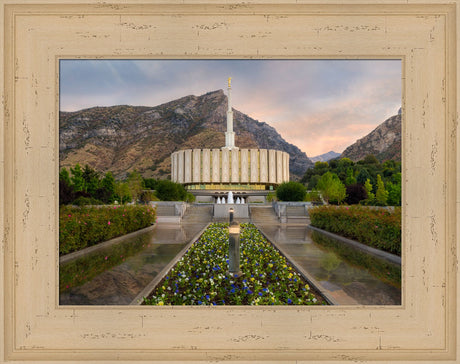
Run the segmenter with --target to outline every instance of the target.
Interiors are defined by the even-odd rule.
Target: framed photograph
[[[201,4],[186,0],[180,3],[129,1],[75,3],[69,0],[48,1],[37,4],[32,1],[6,1],[1,4],[2,34],[1,62],[3,115],[0,131],[3,146],[0,150],[1,231],[0,318],[4,334],[0,343],[0,361],[5,362],[103,361],[108,362],[162,361],[193,362],[318,362],[333,363],[341,361],[457,362],[457,260],[458,236],[458,97],[457,92],[458,2],[402,3],[343,2],[320,5],[312,1],[250,2],[215,1]],[[402,68],[402,272],[401,304],[376,306],[116,306],[59,305],[59,120],[60,62],[70,59],[182,59],[278,59],[282,60],[317,59],[400,60]]]

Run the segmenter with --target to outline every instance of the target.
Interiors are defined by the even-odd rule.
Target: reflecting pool
[[[102,248],[70,261],[60,264],[59,270],[60,282],[60,305],[128,305],[152,280],[182,249],[190,240],[204,228],[206,224],[177,224],[173,225],[159,224],[152,230],[124,239],[117,244]]]
[[[295,262],[313,276],[323,287],[339,304],[348,305],[401,305],[401,267],[352,248],[339,241],[312,230],[305,226],[273,225],[258,225],[259,229],[271,240],[278,244]]]

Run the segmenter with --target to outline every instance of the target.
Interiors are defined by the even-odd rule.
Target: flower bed
[[[309,213],[312,225],[330,232],[355,240],[359,242],[394,254],[401,255],[401,208],[395,208],[393,212],[385,209],[374,209],[361,206],[322,206],[309,209]]]
[[[323,298],[317,294],[313,293],[309,286],[279,252],[266,240],[253,224],[241,224],[242,229],[240,235],[240,267],[243,274],[239,277],[232,277],[227,274],[228,266],[228,224],[217,223],[210,226],[171,270],[148,298],[144,298],[144,304],[153,305],[305,305],[326,304]]]
[[[59,251],[61,255],[82,249],[113,238],[144,228],[153,224],[156,216],[155,209],[149,206],[130,206],[92,207],[81,207],[61,206],[59,213]]]

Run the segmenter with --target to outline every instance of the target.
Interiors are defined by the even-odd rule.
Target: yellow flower
[[[271,268],[273,267],[273,264],[270,263],[268,266]]]
[[[164,304],[164,302],[163,301],[159,301],[158,304],[159,306],[163,306]]]

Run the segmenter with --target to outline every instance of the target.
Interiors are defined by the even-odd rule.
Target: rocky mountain
[[[70,167],[77,163],[88,164],[101,172],[112,171],[117,178],[124,178],[126,174],[136,169],[146,178],[167,178],[170,173],[170,154],[176,150],[191,148],[222,148],[225,144],[227,97],[221,89],[199,96],[187,96],[155,107],[129,106],[95,107],[74,112],[60,112],[59,152],[60,156],[60,167]],[[234,118],[235,144],[241,148],[258,148],[277,149],[289,153],[291,179],[298,179],[312,164],[307,155],[295,146],[286,142],[273,127],[253,119],[234,109]]]
[[[401,160],[401,114],[399,111],[398,114],[387,119],[370,133],[350,146],[341,154],[340,158],[347,157],[354,161],[362,160],[367,155],[372,154],[377,157],[380,161],[391,160]]]
[[[329,152],[313,157],[308,158],[314,163],[318,161],[324,162],[338,157],[342,154],[332,151],[329,151]]]

